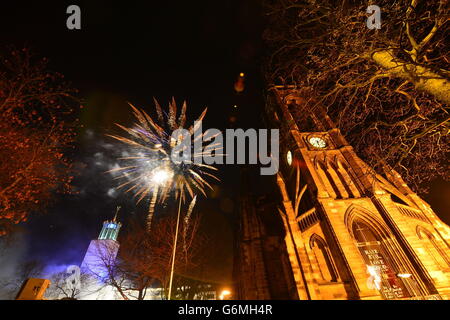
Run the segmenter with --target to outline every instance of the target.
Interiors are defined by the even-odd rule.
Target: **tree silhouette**
[[[104,252],[103,256],[99,258],[98,264],[90,268],[101,270],[107,275],[102,277],[102,281],[116,290],[117,294],[125,300],[135,299],[140,300],[147,298],[150,288],[156,288],[163,299],[167,297],[176,222],[176,217],[170,216],[158,217],[150,232],[144,224],[137,220],[133,220],[127,228],[127,232],[119,238],[120,247],[118,257],[112,258],[111,250],[99,248],[98,252]],[[202,260],[201,250],[205,244],[205,236],[198,232],[199,224],[199,215],[194,215],[190,220],[189,224],[181,223],[181,236],[178,237],[177,252],[175,259],[175,276],[173,286],[174,290],[183,286],[187,278],[183,276],[197,266]]]
[[[269,83],[280,84],[295,84],[304,91],[305,104],[310,109],[319,104],[326,107],[329,114],[361,157],[379,172],[388,165],[400,173],[416,191],[426,191],[422,183],[440,176],[449,179],[448,153],[450,149],[449,134],[450,72],[448,68],[449,59],[446,38],[448,34],[448,8],[447,1],[402,0],[398,1],[381,0],[375,3],[381,8],[381,29],[369,29],[366,24],[368,1],[281,0],[277,1],[266,1],[266,14],[270,23],[264,35],[272,54],[267,60],[265,72]],[[301,119],[306,109],[298,108],[294,112],[297,119]],[[305,123],[299,123],[304,130]]]
[[[65,82],[61,74],[48,71],[46,59],[38,59],[27,49],[18,50],[12,48],[5,54],[0,56],[0,211],[0,236],[9,232],[14,225],[25,220],[34,212],[44,210],[52,198],[52,193],[56,191],[68,192],[71,179],[70,172],[71,166],[69,160],[64,155],[74,140],[76,119],[74,119],[75,109],[79,104],[74,95],[76,91]]]

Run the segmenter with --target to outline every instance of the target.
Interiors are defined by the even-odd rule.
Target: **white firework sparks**
[[[172,132],[178,129],[183,129],[186,121],[186,102],[184,102],[178,117],[176,104],[174,98],[169,104],[169,114],[164,113],[159,104],[155,99],[156,112],[158,121],[154,121],[148,114],[130,104],[137,121],[130,128],[115,124],[125,132],[125,136],[113,135],[107,135],[127,145],[126,156],[119,158],[120,166],[109,171],[119,173],[115,179],[123,181],[116,189],[122,189],[126,192],[133,192],[138,203],[147,197],[151,197],[147,223],[150,228],[156,202],[164,202],[173,190],[176,199],[184,202],[188,194],[192,199],[199,192],[206,196],[205,189],[212,189],[211,185],[204,179],[208,177],[220,181],[210,170],[217,170],[216,167],[192,161],[197,157],[203,156],[203,149],[199,152],[191,147],[191,159],[185,160],[181,162],[172,160],[172,152],[177,144],[176,140],[172,138]],[[206,107],[198,119],[199,123],[205,116],[207,109]],[[194,139],[203,139],[203,133],[198,133]],[[188,130],[192,134],[197,128],[191,125]],[[209,152],[211,152],[211,146],[207,146]]]

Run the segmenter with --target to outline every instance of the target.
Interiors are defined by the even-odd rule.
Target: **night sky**
[[[79,90],[85,106],[79,118],[84,127],[79,132],[74,160],[76,172],[74,188],[79,194],[59,196],[46,214],[38,214],[21,227],[17,261],[37,259],[51,265],[77,264],[81,262],[90,240],[97,237],[103,220],[113,217],[116,205],[123,206],[119,218],[126,223],[127,218],[147,209],[142,205],[136,207],[129,196],[111,192],[115,184],[105,172],[104,164],[112,160],[105,145],[112,142],[104,134],[114,132],[114,122],[131,124],[128,101],[152,113],[154,96],[164,108],[173,95],[180,105],[184,99],[188,104],[188,120],[193,121],[207,105],[208,111],[203,127],[226,129],[230,115],[237,116],[239,127],[259,127],[259,116],[263,101],[261,77],[261,42],[262,19],[257,1],[180,1],[173,3],[130,1],[118,3],[109,1],[58,1],[20,2],[1,2],[0,38],[2,46],[29,47],[36,55],[49,58],[51,70],[60,72]],[[199,201],[197,208],[202,214],[202,219],[217,254],[210,259],[211,266],[203,275],[207,281],[230,282],[232,262],[232,231],[235,226],[236,197],[239,193],[239,171],[237,166],[222,166],[219,175],[223,182],[207,201]],[[67,30],[66,25],[66,7],[72,4],[80,5],[82,15],[82,30]],[[246,74],[246,90],[240,94],[235,93],[233,85],[240,71]]]
[[[264,49],[261,37],[264,26],[259,1],[140,1],[113,2],[97,1],[35,1],[31,2],[2,1],[0,5],[0,46],[14,45],[18,47],[28,46],[36,55],[49,58],[51,70],[60,72],[78,89],[86,107],[78,116],[84,127],[80,129],[73,159],[77,170],[74,187],[78,194],[59,196],[46,214],[37,214],[27,223],[20,226],[22,239],[17,259],[37,259],[54,265],[79,264],[91,239],[97,237],[103,220],[112,217],[118,204],[123,207],[119,217],[122,221],[147,208],[135,205],[127,196],[111,193],[114,183],[104,172],[104,164],[112,160],[107,153],[108,138],[104,134],[114,132],[114,122],[131,123],[128,101],[148,111],[153,109],[153,96],[165,107],[172,96],[180,103],[187,99],[189,120],[194,120],[206,105],[209,110],[203,126],[224,129],[229,127],[229,116],[237,115],[239,128],[261,127],[260,118],[263,101],[263,89],[261,67]],[[239,168],[235,166],[222,166],[219,174],[223,181],[208,201],[201,201],[198,207],[216,250],[219,254],[211,259],[209,271],[204,274],[205,280],[230,282],[232,262],[232,231],[234,227],[239,189]],[[426,198],[446,222],[450,224],[450,216],[444,211],[450,207],[448,183],[438,182],[431,186],[433,193]],[[71,4],[80,5],[82,13],[82,30],[68,30],[66,26],[66,7]],[[233,84],[240,72],[246,73],[246,90],[239,95],[234,92]]]

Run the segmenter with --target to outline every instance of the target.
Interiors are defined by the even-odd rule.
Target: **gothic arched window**
[[[335,268],[325,240],[317,235],[312,235],[310,242],[310,246],[313,251],[315,257],[320,269],[321,275],[323,280],[331,282],[335,282],[338,280],[338,276],[335,270]]]
[[[378,290],[385,299],[394,299],[410,297],[409,282],[405,279],[399,277],[400,270],[397,270],[397,263],[394,263],[396,258],[392,256],[384,238],[365,222],[356,218],[351,227],[355,239],[359,250],[367,267],[368,277],[368,286]]]
[[[417,229],[417,233],[419,238],[426,241],[426,246],[428,250],[427,250],[434,260],[439,267],[444,268],[448,268],[449,266],[449,260],[446,254],[439,246],[433,234],[424,228],[422,227],[418,227]]]

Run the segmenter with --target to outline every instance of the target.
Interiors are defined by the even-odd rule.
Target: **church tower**
[[[96,279],[101,279],[107,276],[107,270],[108,264],[113,263],[116,258],[120,246],[117,240],[118,235],[122,224],[117,221],[117,215],[120,208],[119,206],[113,219],[109,221],[109,220],[103,222],[103,226],[98,238],[91,241],[85,256],[81,265],[82,272],[93,275]]]
[[[277,212],[272,213],[281,217],[284,232],[282,236],[290,267],[285,277],[293,279],[289,287],[295,287],[295,294],[290,294],[291,298],[304,300],[327,299],[450,299],[450,228],[441,221],[426,202],[411,191],[398,173],[387,167],[383,175],[377,174],[364,162],[357,155],[321,107],[313,107],[306,101],[304,93],[296,87],[274,87],[266,107],[266,114],[270,126],[280,129],[280,169],[275,179],[281,196]],[[264,259],[250,262],[250,264],[267,264]],[[247,216],[248,209],[240,214]]]

